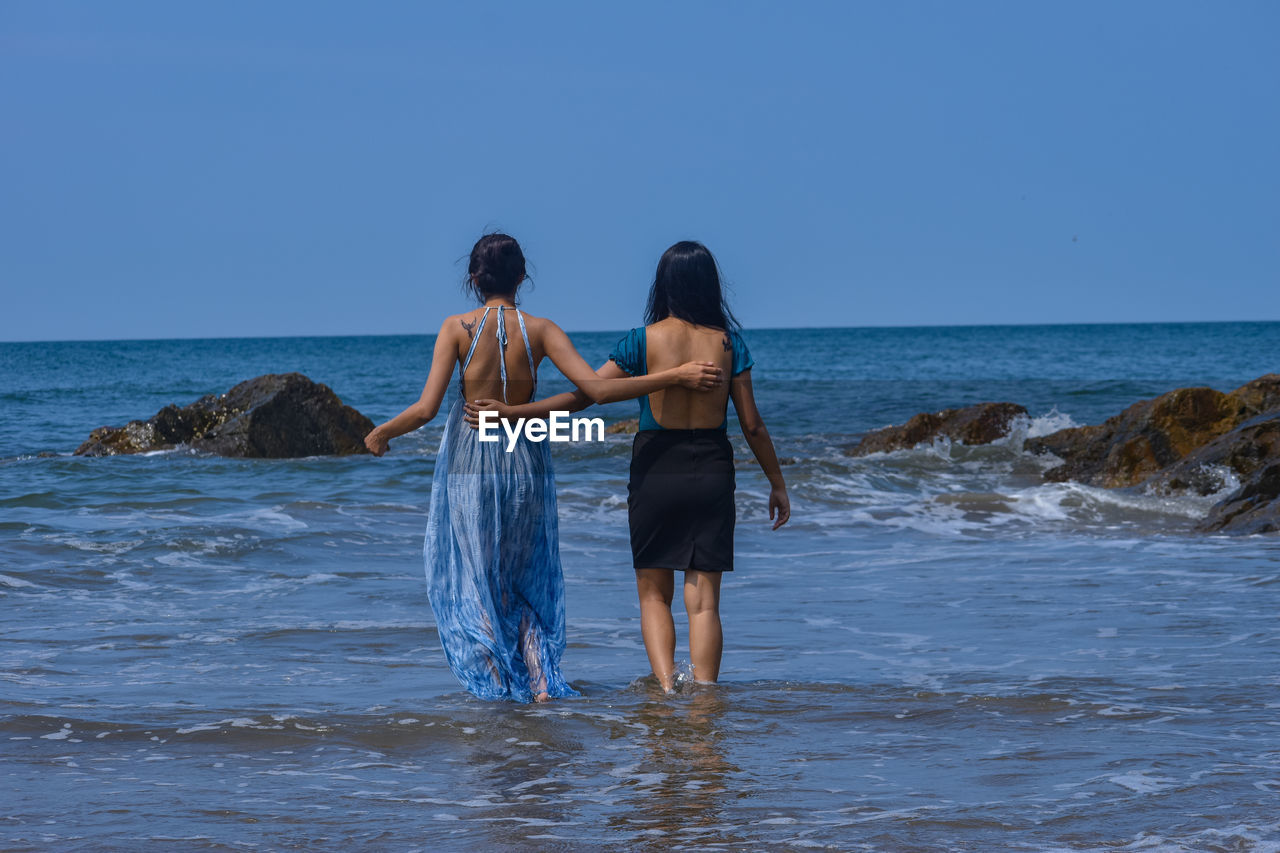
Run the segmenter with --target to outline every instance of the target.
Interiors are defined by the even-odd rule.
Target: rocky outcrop
[[[1050,453],[1064,461],[1044,473],[1047,480],[1061,482],[1070,480],[1110,488],[1137,485],[1258,415],[1280,408],[1280,375],[1270,373],[1227,394],[1207,387],[1178,389],[1150,400],[1142,400],[1100,425],[1069,428],[1047,436],[1026,440],[1024,448],[1036,454]]]
[[[639,424],[639,419],[632,418],[619,421],[608,425],[605,429],[605,434],[633,434],[638,432]]]
[[[1052,456],[1061,461],[1043,474],[1047,481],[1075,481],[1106,488],[1139,487],[1142,491],[1159,494],[1225,495],[1196,527],[1202,532],[1253,533],[1280,532],[1280,374],[1268,374],[1227,393],[1204,387],[1178,389],[1135,404],[1101,424],[1070,428],[1023,442],[1025,451]],[[1009,434],[1016,419],[1027,411],[1011,403],[988,403],[917,415],[904,424],[869,432],[857,446],[844,450],[852,457],[910,448],[943,436],[965,444],[984,444]]]
[[[355,409],[345,405],[329,387],[316,383],[299,373],[265,375],[240,383],[221,396],[208,395],[185,407],[168,406],[146,421],[133,421],[122,427],[100,427],[75,451],[76,455],[101,456],[146,452],[186,445],[196,450],[232,457],[259,458],[281,458],[326,455],[342,455],[367,452],[362,439],[375,425]]]
[[[1009,402],[986,402],[962,408],[917,414],[904,424],[887,427],[867,433],[857,445],[844,449],[847,456],[863,456],[873,453],[907,449],[943,437],[968,445],[986,444],[1007,436],[1018,418],[1028,416],[1025,407]]]

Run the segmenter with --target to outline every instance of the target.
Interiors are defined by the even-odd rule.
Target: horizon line
[[[869,330],[1046,328],[1105,326],[1195,326],[1218,325],[1262,325],[1280,323],[1280,319],[1262,320],[1248,320],[1109,321],[1094,321],[1043,323],[946,323],[858,325],[791,326],[761,326],[743,327],[745,331],[794,331]],[[368,333],[288,334],[154,337],[31,339],[2,339],[0,344],[81,343],[109,343],[199,341],[285,339],[432,337],[436,332],[378,332]],[[590,334],[626,332],[626,327],[594,329],[565,329],[567,334]]]

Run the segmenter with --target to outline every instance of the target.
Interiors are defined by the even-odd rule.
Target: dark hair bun
[[[486,235],[477,241],[470,254],[466,284],[481,302],[492,296],[512,296],[526,276],[526,261],[517,240],[505,234],[495,233]]]

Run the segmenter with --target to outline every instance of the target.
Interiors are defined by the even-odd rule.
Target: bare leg
[[[675,630],[670,608],[674,593],[674,571],[666,569],[636,569],[637,588],[641,611],[642,633],[646,650],[653,672],[664,690],[671,691],[674,685],[675,669],[674,657],[675,649]]]
[[[540,652],[541,648],[540,633],[536,628],[534,618],[527,610],[521,620],[520,633],[523,655],[531,680],[531,691],[534,695],[534,701],[539,703],[550,701],[550,697],[548,692],[546,675],[541,662]]]
[[[705,684],[717,682],[721,662],[723,643],[719,609],[719,596],[722,573],[690,570],[685,573],[684,598],[689,621],[689,640],[694,679]]]

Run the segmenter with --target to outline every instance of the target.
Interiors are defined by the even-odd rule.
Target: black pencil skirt
[[[731,446],[724,429],[697,429],[689,430],[647,430],[637,433],[633,446],[628,495],[631,548],[634,569],[654,568],[719,572],[733,571],[733,538],[736,519],[734,497],[736,483]]]

